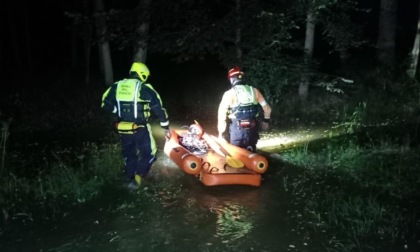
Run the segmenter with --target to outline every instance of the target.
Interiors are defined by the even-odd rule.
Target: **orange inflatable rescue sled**
[[[164,150],[165,154],[182,170],[186,173],[194,176],[206,186],[231,185],[238,185],[261,186],[261,175],[268,169],[268,163],[265,157],[242,148],[233,145],[222,139],[218,138],[203,131],[200,125],[197,123],[191,125],[188,130],[178,130],[180,131],[171,130],[171,138],[165,143]]]

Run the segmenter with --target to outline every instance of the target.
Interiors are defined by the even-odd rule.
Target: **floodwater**
[[[272,171],[263,182],[261,187],[236,186],[206,187],[193,177],[173,168],[168,160],[162,156],[160,161],[154,164],[153,177],[143,183],[143,187],[137,192],[130,192],[118,187],[108,189],[101,199],[72,213],[62,221],[17,234],[4,244],[3,251],[286,251],[291,247],[307,246],[307,241],[298,235],[288,223],[290,217],[287,196],[281,188],[281,166],[271,165]]]
[[[17,233],[6,233],[1,236],[0,251],[136,251],[323,251],[315,239],[308,236],[305,230],[300,230],[298,223],[300,214],[297,207],[291,204],[290,196],[284,188],[282,177],[285,165],[276,154],[265,153],[269,161],[269,169],[263,176],[261,187],[241,186],[228,186],[206,187],[194,177],[183,172],[162,152],[164,142],[159,142],[159,159],[154,163],[149,177],[142,183],[142,187],[137,191],[129,191],[119,184],[108,186],[97,200],[86,205],[81,205],[68,212],[66,216],[58,221],[44,223],[22,223],[23,228]],[[268,138],[263,136],[260,143],[267,142]],[[276,142],[273,147],[279,146],[281,142]],[[278,141],[283,137],[278,133]]]

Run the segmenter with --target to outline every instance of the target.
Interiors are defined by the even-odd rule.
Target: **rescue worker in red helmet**
[[[259,115],[259,108],[262,107],[264,114],[262,125],[262,130],[267,130],[269,125],[271,113],[271,108],[261,93],[258,89],[247,84],[243,83],[244,74],[239,67],[234,67],[228,71],[228,78],[232,87],[225,92],[219,105],[218,112],[218,124],[217,126],[220,139],[223,138],[227,129],[227,125],[229,125],[229,142],[232,144],[249,150],[255,153],[257,144],[259,137],[259,125],[257,118]]]
[[[148,67],[144,63],[138,62],[134,62],[129,72],[129,77],[113,84],[103,95],[101,107],[106,111],[117,114],[117,121],[116,125],[121,138],[122,148],[122,153],[125,163],[125,174],[129,188],[136,188],[140,185],[142,177],[147,175],[153,163],[156,159],[157,146],[155,140],[152,135],[151,127],[149,123],[149,119],[152,114],[158,118],[161,127],[164,131],[166,139],[170,139],[169,123],[168,116],[163,104],[160,96],[152,86],[152,85],[146,82],[150,74]]]

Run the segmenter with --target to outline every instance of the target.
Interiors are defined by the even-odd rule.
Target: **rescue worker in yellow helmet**
[[[157,146],[155,140],[152,135],[151,127],[149,123],[149,119],[152,114],[158,118],[161,128],[163,128],[166,138],[170,139],[169,123],[168,116],[163,104],[160,96],[152,86],[152,85],[146,82],[150,74],[148,67],[144,63],[138,62],[134,62],[129,72],[129,77],[115,83],[103,94],[101,107],[106,111],[117,114],[117,121],[116,125],[121,138],[122,148],[122,153],[125,163],[125,174],[129,188],[137,188],[141,182],[141,178],[147,175],[153,163],[156,159]]]
[[[232,87],[225,92],[219,105],[218,112],[218,123],[217,127],[220,138],[224,138],[227,126],[229,123],[229,142],[232,144],[249,150],[255,153],[257,144],[259,137],[259,124],[257,120],[259,113],[259,106],[261,106],[264,113],[263,121],[261,126],[263,130],[267,130],[269,125],[271,113],[271,108],[263,96],[258,89],[249,85],[243,83],[244,74],[239,67],[234,67],[228,71],[228,78]]]

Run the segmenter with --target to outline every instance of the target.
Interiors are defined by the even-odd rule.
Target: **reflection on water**
[[[232,187],[208,188],[206,187],[191,196],[195,198],[199,207],[209,212],[215,217],[213,225],[214,229],[211,234],[218,239],[218,242],[225,243],[233,242],[248,235],[254,227],[255,217],[258,213],[259,209],[263,207],[261,191],[257,188],[249,187]]]
[[[244,186],[206,187],[193,177],[182,173],[180,177],[168,177],[153,184],[146,185],[147,189],[134,194],[133,202],[130,203],[126,201],[115,209],[115,217],[109,227],[113,229],[107,232],[107,241],[116,246],[118,251],[251,251],[250,247],[257,248],[261,234],[264,235],[264,229],[271,230],[264,225],[268,222],[263,219],[269,217],[265,202],[270,195],[264,189]],[[273,246],[272,242],[261,246]]]
[[[223,243],[228,243],[245,236],[250,232],[253,227],[252,218],[244,207],[233,202],[227,202],[223,207],[211,209],[213,213],[217,214],[216,229],[216,237],[220,237]]]
[[[149,178],[144,181],[140,190],[135,192],[129,192],[117,185],[106,189],[101,199],[83,207],[79,211],[73,212],[62,221],[46,226],[41,226],[35,230],[15,234],[1,250],[2,252],[11,251],[48,251],[52,252],[77,251],[224,251],[286,251],[289,245],[288,240],[291,236],[299,240],[291,232],[286,222],[287,203],[281,184],[280,167],[272,162],[261,187],[235,186],[206,187],[194,177],[184,173],[159,151],[158,161],[154,164]]]

